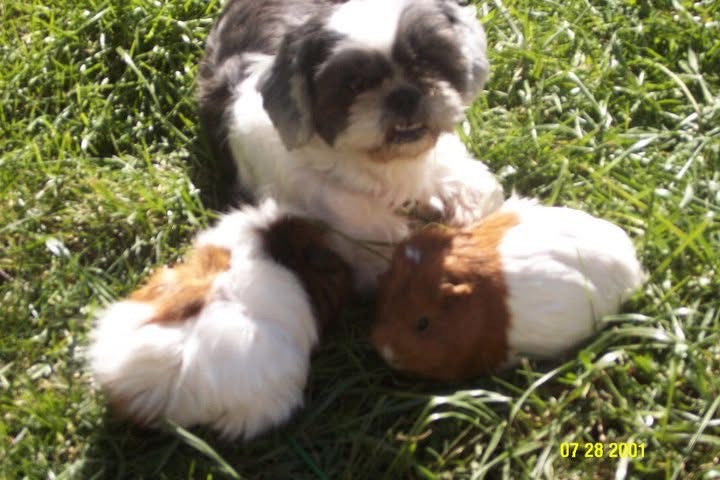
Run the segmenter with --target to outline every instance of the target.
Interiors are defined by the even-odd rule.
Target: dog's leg
[[[429,188],[424,198],[419,199],[419,211],[435,210],[440,218],[434,220],[453,226],[465,226],[475,223],[499,208],[504,200],[503,188],[494,176],[482,162],[471,157],[458,137],[454,135],[443,135],[439,140],[434,153],[431,179]]]

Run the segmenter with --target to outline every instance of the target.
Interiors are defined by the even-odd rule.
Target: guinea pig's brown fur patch
[[[397,367],[410,373],[440,380],[460,380],[492,371],[507,361],[509,351],[507,333],[510,323],[510,316],[507,304],[507,288],[502,271],[502,263],[497,249],[506,231],[520,221],[514,213],[497,212],[476,226],[464,229],[432,229],[419,232],[400,245],[395,254],[389,272],[382,278],[377,322],[373,332],[373,342],[378,349],[389,344],[397,355]],[[431,325],[427,332],[417,333],[410,328],[415,317],[428,316]],[[416,252],[408,256],[408,247]]]
[[[301,218],[293,217],[285,217],[271,224],[263,237],[266,249],[274,260],[294,272],[301,282],[308,295],[321,331],[336,321],[352,292],[352,272],[350,267],[335,253],[328,246],[327,229],[323,226]]]
[[[470,290],[464,297],[464,306],[469,316],[476,312],[477,329],[459,336],[459,351],[466,352],[471,358],[474,354],[477,361],[468,361],[467,365],[458,369],[458,379],[487,372],[495,369],[507,361],[509,351],[507,333],[510,327],[510,313],[507,306],[508,291],[503,274],[502,262],[498,250],[499,244],[507,230],[519,222],[518,216],[513,213],[501,212],[489,217],[478,226],[464,231],[453,238],[452,247],[444,262],[445,271],[455,285],[463,285]]]
[[[184,262],[170,268],[164,268],[155,272],[144,286],[137,290],[130,296],[131,300],[151,303],[155,309],[155,314],[147,323],[165,323],[181,321],[196,314],[206,305],[207,295],[216,276],[230,267],[231,251],[225,248],[211,245],[207,245],[194,249]]]

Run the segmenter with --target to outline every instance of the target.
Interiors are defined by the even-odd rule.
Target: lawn
[[[392,373],[371,350],[366,339],[371,310],[354,308],[315,354],[304,408],[288,425],[248,443],[224,442],[207,430],[144,432],[113,418],[91,384],[82,359],[94,310],[130,292],[155,266],[179,259],[194,232],[212,222],[224,188],[198,130],[194,93],[196,69],[208,31],[221,6],[217,1],[53,0],[0,1],[0,443],[0,479],[202,479],[219,478],[318,479],[383,478],[708,479],[720,477],[720,184],[720,2],[623,0],[565,2],[520,0],[479,2],[479,15],[488,32],[492,70],[490,81],[460,129],[469,147],[498,174],[507,190],[541,198],[543,203],[578,207],[622,225],[633,238],[649,279],[618,316],[603,320],[608,327],[579,351],[550,364],[526,362],[515,370],[457,385],[423,383]],[[643,458],[610,458],[610,443],[644,444]],[[587,459],[585,443],[604,444],[602,452],[594,446]],[[566,446],[578,443],[574,458]]]

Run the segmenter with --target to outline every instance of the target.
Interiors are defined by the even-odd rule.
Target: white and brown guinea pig
[[[390,269],[381,277],[377,316],[371,336],[374,346],[390,365],[401,371],[438,380],[462,380],[511,365],[521,356],[553,358],[596,333],[600,317],[617,312],[624,299],[641,284],[643,275],[631,240],[618,226],[574,209],[541,206],[530,200],[511,198],[502,208],[475,226],[463,229],[431,228],[419,232],[400,244],[394,253]]]
[[[247,208],[224,216],[216,226],[199,234],[184,263],[157,271],[145,285],[101,313],[92,332],[89,359],[92,373],[116,412],[142,425],[153,426],[163,417],[184,426],[208,424],[228,438],[251,437],[287,419],[294,409],[302,404],[311,350],[318,340],[319,330],[336,319],[352,286],[350,268],[326,247],[324,227],[297,217],[289,216],[268,199],[258,208]]]

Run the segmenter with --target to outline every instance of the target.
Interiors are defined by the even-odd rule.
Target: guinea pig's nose
[[[421,93],[417,88],[410,86],[401,86],[392,91],[386,98],[386,104],[389,110],[398,115],[403,117],[410,118],[416,113],[421,97]]]
[[[389,363],[394,356],[390,343],[382,328],[377,326],[371,329],[370,336],[370,341],[373,346],[378,354]]]
[[[392,348],[389,344],[383,344],[379,349],[380,354],[387,363],[392,366],[396,366],[396,357],[394,352]]]

